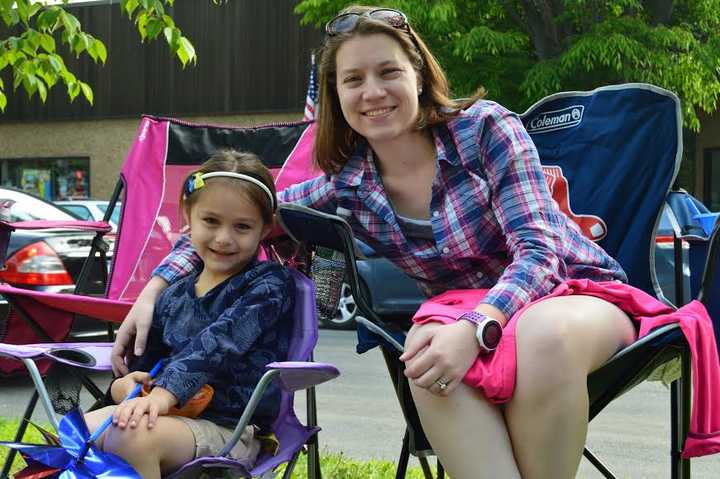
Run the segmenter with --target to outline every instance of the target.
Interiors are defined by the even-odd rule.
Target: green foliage
[[[558,91],[591,89],[602,85],[625,82],[647,82],[669,89],[681,97],[686,127],[699,130],[698,111],[715,112],[720,91],[720,0],[538,0],[531,2],[516,0],[397,0],[376,2],[378,5],[399,8],[408,15],[414,28],[421,34],[446,70],[456,96],[467,96],[482,85],[487,88],[489,97],[519,112],[542,97]],[[296,8],[304,23],[322,25],[344,7],[355,2],[344,0],[300,0]]]
[[[0,40],[0,73],[7,68],[12,72],[13,90],[22,87],[31,99],[36,93],[45,103],[48,91],[61,81],[65,86],[71,102],[80,94],[92,105],[94,94],[90,85],[78,79],[66,66],[57,46],[62,45],[65,54],[71,54],[78,58],[82,55],[88,55],[94,63],[106,64],[107,49],[102,41],[83,31],[81,23],[66,7],[68,1],[64,0],[62,5],[47,5],[43,0],[0,0],[0,17],[8,29],[17,34]],[[170,49],[184,67],[197,61],[193,45],[182,33],[166,10],[173,5],[174,0],[121,0],[120,8],[136,26],[142,42],[153,41],[162,34]],[[4,84],[0,80],[0,111],[4,111],[7,103]],[[214,3],[223,3],[223,0],[213,0]]]

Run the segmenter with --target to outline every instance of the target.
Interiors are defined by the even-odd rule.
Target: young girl
[[[295,290],[291,277],[281,265],[257,261],[258,245],[272,229],[276,201],[273,180],[268,171],[253,154],[223,151],[213,156],[185,180],[181,201],[181,210],[190,230],[191,243],[204,265],[201,272],[186,277],[167,288],[156,301],[147,350],[133,367],[135,371],[115,381],[110,389],[114,402],[119,403],[135,385],[149,380],[147,373],[160,358],[167,358],[166,365],[153,382],[151,392],[147,395],[88,414],[88,425],[92,431],[112,412],[114,426],[101,436],[98,446],[122,457],[144,478],[159,478],[197,457],[216,454],[224,447],[267,363],[286,359],[289,345],[294,298],[286,292]],[[252,422],[230,455],[252,465],[258,453],[259,443],[254,437],[255,429],[271,425],[279,409],[279,389],[271,388],[256,411]],[[172,415],[171,408],[184,406],[206,383],[214,389],[214,396],[199,417],[190,418]]]

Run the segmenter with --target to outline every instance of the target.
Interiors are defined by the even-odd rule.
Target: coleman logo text
[[[544,112],[532,119],[529,123],[527,130],[530,133],[537,133],[553,131],[577,126],[582,121],[584,105],[575,105],[559,110]]]

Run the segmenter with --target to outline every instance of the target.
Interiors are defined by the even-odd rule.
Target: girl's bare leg
[[[194,458],[195,450],[195,440],[192,432],[185,423],[175,418],[168,416],[159,417],[154,429],[147,429],[147,414],[136,428],[130,428],[122,429],[112,426],[98,439],[98,446],[105,451],[111,452],[125,459],[144,479],[161,477],[161,473],[166,474],[176,470]],[[104,420],[112,414],[114,406],[110,406],[87,414],[85,418],[91,432],[95,430]]]
[[[505,416],[518,466],[524,479],[563,479],[575,477],[578,468],[586,438],[588,422],[588,408],[587,375],[598,368],[617,351],[635,340],[635,331],[628,316],[614,305],[601,299],[587,296],[567,296],[547,299],[529,308],[519,320],[516,331],[517,349],[517,380],[515,394],[505,410]]]
[[[500,478],[507,479],[520,478],[509,436],[502,413],[499,408],[491,404],[476,390],[462,384],[448,397],[440,397],[410,382],[411,391],[421,418],[423,429],[451,479],[467,479]]]

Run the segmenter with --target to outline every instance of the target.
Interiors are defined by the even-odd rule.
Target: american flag
[[[318,91],[316,84],[316,72],[317,68],[314,53],[311,56],[311,66],[308,89],[305,104],[304,115],[303,119],[307,121],[315,119],[316,113],[316,107]]]

